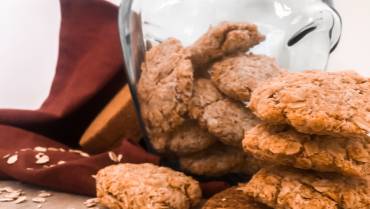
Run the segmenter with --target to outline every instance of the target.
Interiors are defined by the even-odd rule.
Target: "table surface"
[[[6,187],[10,187],[15,190],[21,189],[27,198],[25,202],[18,204],[13,203],[15,202],[0,202],[0,208],[13,209],[38,209],[40,204],[42,209],[82,209],[87,207],[83,203],[92,197],[88,197],[63,193],[52,191],[48,191],[44,189],[37,187],[13,181],[0,181],[0,189]],[[32,198],[36,197],[41,191],[45,191],[51,194],[52,196],[46,198],[46,203],[36,203],[32,202]]]
[[[336,7],[342,15],[344,24],[342,40],[338,48],[333,54],[329,64],[329,70],[344,69],[358,69],[364,75],[370,76],[370,60],[367,56],[370,48],[370,27],[363,24],[365,20],[370,19],[370,14],[367,9],[370,8],[370,1],[366,0],[349,1],[347,0],[336,0]],[[46,199],[46,203],[43,203],[41,208],[46,209],[72,209],[87,208],[82,203],[90,197],[54,192],[50,192],[54,195]],[[12,181],[0,181],[0,187],[10,186],[15,189],[22,189],[26,194],[29,200],[21,204],[7,203],[0,202],[0,208],[13,209],[27,209],[38,208],[38,204],[29,201],[39,193],[43,189]],[[54,13],[60,14],[58,1],[42,0],[33,1],[33,3],[39,2],[37,7],[50,13]],[[37,63],[43,66],[42,70],[48,67],[55,67],[56,53],[50,57],[49,63]],[[59,25],[57,24],[48,31],[39,29],[40,34],[45,34],[52,33],[58,30]],[[42,19],[44,25],[51,21],[58,21],[61,17],[53,15],[57,19]],[[51,46],[57,50],[57,40],[51,40]],[[24,4],[26,1],[17,0],[7,1],[10,2],[16,2]],[[11,7],[7,8],[0,8],[0,10],[8,11],[12,9]],[[22,8],[36,7],[35,4],[29,5]],[[39,36],[39,38],[45,41],[45,36]],[[24,60],[25,65],[29,64],[27,62],[32,60]],[[116,3],[120,0],[109,0]],[[0,91],[0,101],[3,96]],[[5,13],[0,12],[0,17]],[[37,11],[32,12],[36,15]],[[18,69],[12,69],[13,72]],[[51,85],[46,82],[45,85]],[[9,20],[9,18],[0,18],[5,19]],[[10,58],[9,62],[13,62]],[[44,92],[46,96],[48,92]],[[0,103],[0,108],[3,106]]]

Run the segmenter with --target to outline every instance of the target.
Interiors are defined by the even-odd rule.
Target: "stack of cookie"
[[[258,117],[265,122],[247,131],[242,143],[245,152],[268,165],[255,174],[250,182],[235,188],[240,193],[245,194],[245,198],[236,197],[233,201],[241,202],[249,198],[250,206],[241,208],[265,208],[255,205],[255,201],[271,208],[294,209],[370,209],[370,186],[368,181],[370,172],[370,79],[366,79],[353,72],[344,72],[332,73],[316,71],[307,71],[299,73],[287,73],[259,86],[252,94],[249,106]]]
[[[258,83],[279,75],[285,72],[276,64],[274,59],[265,56],[246,53],[249,49],[264,40],[264,36],[259,33],[255,25],[244,23],[231,23],[225,22],[211,28],[193,44],[185,49],[178,40],[171,38],[152,48],[146,53],[138,86],[138,93],[141,109],[142,117],[145,123],[151,145],[158,153],[177,157],[182,170],[192,174],[206,176],[219,176],[231,173],[255,173],[259,167],[258,163],[243,152],[241,142],[244,136],[244,132],[259,124],[260,120],[244,105],[249,101],[252,91],[256,88]]]

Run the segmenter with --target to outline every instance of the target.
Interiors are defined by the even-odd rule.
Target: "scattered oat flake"
[[[22,152],[28,151],[33,149],[28,148],[24,148],[19,150]]]
[[[51,197],[52,195],[52,194],[47,192],[41,191],[38,195],[38,197],[46,198],[47,197]]]
[[[34,170],[34,168],[26,168],[26,170]]]
[[[36,159],[39,159],[45,155],[44,153],[37,153],[35,156]]]
[[[7,154],[3,156],[3,159],[5,159],[9,157],[10,155],[11,154]]]
[[[60,151],[58,148],[52,147],[48,147],[47,150],[50,151],[57,151],[55,152]]]
[[[64,161],[58,161],[57,164],[59,165],[67,163]]]
[[[10,187],[2,187],[4,188],[0,188],[0,191],[3,192],[8,192],[8,193],[16,191],[12,188]]]
[[[84,152],[80,152],[79,154],[83,157],[90,157],[90,155],[89,154]]]
[[[19,191],[12,191],[14,192],[10,192],[4,195],[5,198],[9,198],[14,199],[19,198],[17,197],[21,196],[21,192]]]
[[[66,152],[66,150],[62,148],[59,148],[59,151],[62,152]]]
[[[41,208],[43,206],[40,204],[36,206],[38,207],[36,208]]]
[[[87,200],[83,203],[86,207],[90,208],[95,207],[98,203],[98,198],[92,198]]]
[[[13,198],[0,198],[0,202],[10,202],[14,200]]]
[[[47,148],[38,146],[34,148],[34,151],[41,152],[46,152],[47,150]]]
[[[50,160],[49,156],[45,155],[42,156],[36,160],[36,164],[44,164],[49,162]]]
[[[32,199],[33,202],[38,203],[43,203],[47,200],[45,198],[41,197],[36,197]]]
[[[117,156],[114,152],[110,151],[111,152],[108,152],[109,157],[112,161],[117,162]]]
[[[21,196],[17,198],[14,202],[15,204],[19,204],[24,202],[28,199],[27,198],[26,196]]]
[[[96,179],[96,175],[91,175],[92,178]]]
[[[121,162],[121,161],[123,157],[122,153],[121,155],[120,153],[117,157],[117,162]]]
[[[15,154],[11,156],[7,159],[7,164],[13,164],[18,160],[18,156],[19,155]]]

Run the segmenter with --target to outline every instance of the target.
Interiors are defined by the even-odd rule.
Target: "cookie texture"
[[[289,166],[297,168],[314,170],[324,172],[335,172],[349,176],[363,176],[370,175],[370,146],[369,139],[359,138],[349,138],[329,136],[311,135],[303,134],[296,131],[292,128],[287,126],[274,126],[263,124],[258,126],[247,132],[243,141],[243,149],[249,154],[260,160],[264,160],[271,163]]]
[[[335,172],[349,176],[365,176],[370,174],[370,148],[369,139],[361,138],[349,138],[330,136],[311,135],[299,133],[290,127],[284,126],[273,126],[264,124],[257,126],[246,133],[243,142],[243,149],[249,154],[260,160],[263,160],[271,163],[295,167],[296,168],[307,169],[325,172]]]
[[[212,80],[219,90],[230,97],[236,100],[243,101],[249,101],[252,91],[256,89],[259,84],[267,80],[280,75],[284,72],[276,63],[275,59],[263,55],[245,54],[235,54],[237,55],[232,55],[214,63],[211,68],[210,72]]]
[[[245,155],[242,150],[220,144],[213,146],[206,150],[202,152],[187,156],[181,157],[179,159],[180,167],[185,171],[189,173],[197,175],[210,176],[221,176],[234,171],[239,171],[244,164],[245,160]]]
[[[150,139],[152,143],[154,148],[159,152],[166,152],[173,153],[177,155],[186,155],[194,153],[199,152],[206,149],[218,141],[216,138],[203,129],[199,127],[198,122],[190,120],[185,122],[174,130],[173,132],[159,136],[155,136]]]
[[[212,134],[218,137],[220,141],[227,145],[229,145],[237,147],[241,147],[241,143],[244,136],[244,131],[252,128],[256,125],[260,123],[260,121],[250,110],[246,108],[242,105],[229,99],[224,99],[211,104],[206,107],[203,114],[199,119],[201,126],[206,128]]]
[[[320,174],[313,174],[308,172],[284,168],[269,168],[267,169],[262,169],[254,176],[250,182],[240,187],[247,195],[273,208],[284,209],[366,209],[370,208],[370,190],[367,180],[343,177],[338,175]]]
[[[287,73],[260,86],[253,92],[249,106],[258,117],[265,121],[272,123],[284,124],[288,123],[300,132],[313,134],[346,136],[350,137],[355,136],[364,136],[369,135],[370,129],[370,79],[366,79],[353,72],[331,72],[308,71],[297,73]]]
[[[257,26],[253,24],[243,23],[223,22],[211,28],[191,46],[188,48],[191,54],[191,58],[193,63],[195,67],[202,67],[207,65],[214,60],[221,57],[238,52],[245,52],[265,39],[263,35],[258,32]]]
[[[200,200],[201,196],[201,191],[198,182],[183,174],[164,167],[160,167],[150,164],[120,164],[107,167],[99,171],[96,178],[97,186],[97,196],[103,205],[111,209],[161,209],[165,208],[182,209],[189,209],[196,205]]]
[[[142,70],[140,79],[138,85],[138,94],[141,106],[142,117],[150,134],[156,134],[168,132],[172,130],[179,125],[183,123],[184,117],[187,113],[187,104],[191,97],[193,85],[193,69],[189,54],[186,51],[178,40],[171,38],[152,48],[145,54],[145,59],[142,65]]]
[[[200,78],[202,79],[197,79],[194,83],[193,94],[188,106],[189,112],[189,116],[194,119],[198,119],[199,118],[203,115],[204,111],[205,108],[209,105],[225,98],[225,97],[213,84],[210,79],[204,79]]]
[[[215,195],[209,199],[208,200],[205,204],[202,209],[268,209],[268,207],[264,205],[254,201],[253,199],[248,196],[244,194],[242,190],[238,189],[238,187],[232,187],[230,188],[225,190]]]

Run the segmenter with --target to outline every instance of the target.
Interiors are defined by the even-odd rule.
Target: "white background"
[[[1,0],[0,5],[0,108],[16,108],[37,109],[49,93],[51,83],[54,75],[57,58],[60,21],[60,6],[58,0]],[[344,25],[342,39],[339,46],[332,56],[329,65],[329,70],[333,71],[346,69],[354,69],[363,75],[370,76],[370,26],[369,22],[370,18],[370,0],[357,0],[353,1],[345,0],[335,0],[336,7],[342,16]],[[118,4],[119,0],[109,0]]]

